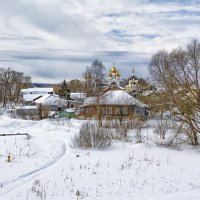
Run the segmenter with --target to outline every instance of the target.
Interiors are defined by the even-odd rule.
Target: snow
[[[135,105],[135,98],[128,94],[126,91],[122,90],[111,90],[107,92],[100,97],[101,100],[100,100],[102,104],[106,104],[119,105]]]
[[[23,94],[39,94],[52,93],[53,92],[53,88],[28,88],[26,89],[22,89],[21,92]]]
[[[44,94],[42,97],[36,100],[35,101],[36,104],[52,105],[63,105],[67,104],[67,100],[59,98],[59,96],[54,94],[53,95],[51,94]]]
[[[45,95],[41,95],[43,96],[38,99],[34,101],[35,103],[40,104],[40,103],[44,104],[51,95],[52,94],[43,94]]]
[[[95,97],[87,97],[84,102],[83,106],[94,105],[98,104],[97,103],[97,98]]]
[[[16,110],[20,109],[27,110],[32,110],[30,109],[35,110],[38,108],[35,106],[30,106],[26,105],[28,106],[16,106],[15,108]]]
[[[74,200],[78,199],[91,200],[134,200],[192,200],[200,200],[200,173],[199,169],[200,163],[200,147],[194,148],[186,146],[180,150],[164,148],[158,147],[151,142],[152,132],[151,128],[142,130],[146,142],[137,144],[133,142],[116,142],[107,150],[88,150],[74,149],[70,147],[72,137],[77,134],[83,121],[74,119],[69,122],[68,120],[45,120],[37,121],[13,119],[3,115],[0,120],[0,127],[1,133],[29,133],[32,137],[28,139],[24,136],[12,136],[0,137],[0,200],[37,200],[41,199],[52,200]],[[11,152],[11,163],[7,162],[7,154]],[[130,136],[135,136],[134,131],[129,131]],[[80,191],[80,197],[76,198],[77,191]]]
[[[72,113],[73,113],[77,110],[75,109],[74,109],[68,108],[70,109],[65,109],[65,112]]]
[[[24,94],[23,97],[24,101],[27,102],[33,101],[35,99],[43,95],[39,94]]]

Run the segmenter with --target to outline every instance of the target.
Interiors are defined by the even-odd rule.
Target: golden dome
[[[116,73],[117,71],[115,67],[115,65],[112,69],[112,73]]]
[[[118,77],[120,77],[120,74],[117,70],[116,75]]]

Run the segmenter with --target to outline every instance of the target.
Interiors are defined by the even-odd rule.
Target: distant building
[[[117,70],[115,66],[114,66],[108,74],[108,85],[111,86],[120,86],[120,74],[118,70]]]
[[[69,119],[77,117],[76,116],[76,110],[74,109],[68,108],[70,109],[67,109],[63,111],[59,112],[58,116],[59,114],[59,118],[68,118]]]
[[[34,100],[35,100],[43,96],[44,95],[48,94],[49,95],[54,93],[53,88],[29,88],[25,89],[22,89],[20,95],[21,93],[21,102],[25,105],[30,105],[34,104]]]
[[[139,115],[144,116],[148,115],[148,105],[144,104],[137,99],[130,95],[125,89],[120,86],[121,84],[120,74],[116,67],[114,66],[110,71],[108,74],[108,81],[107,86],[103,87],[100,93],[95,96],[91,96],[86,98],[84,102],[80,107],[80,111],[79,116],[83,118],[95,118],[101,116],[99,117],[107,118],[132,117],[136,115]],[[137,80],[135,79],[134,78],[134,71],[133,71],[131,83],[131,91],[135,90],[134,83],[138,84]]]
[[[38,119],[38,110],[36,106],[19,106],[15,107],[15,114],[20,117],[24,119]]]
[[[136,93],[138,92],[139,88],[138,80],[136,78],[134,74],[134,69],[133,67],[132,74],[132,75],[129,79],[128,85],[125,86],[125,90],[129,93],[131,94]]]
[[[80,104],[80,102],[73,100],[68,100],[60,98],[58,95],[54,94],[46,94],[36,100],[34,100],[35,103],[38,109],[40,106],[47,107],[51,111],[60,111],[65,109],[66,108],[77,108]]]

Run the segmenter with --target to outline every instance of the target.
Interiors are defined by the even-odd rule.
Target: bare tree
[[[178,48],[169,53],[164,50],[160,51],[153,56],[149,67],[153,80],[157,82],[164,90],[161,96],[163,100],[167,107],[175,117],[186,124],[190,127],[187,132],[191,142],[194,146],[198,145],[198,134],[200,131],[200,67],[200,43],[195,40],[188,45],[186,49]]]
[[[83,74],[83,75],[85,79],[85,92],[86,92],[88,96],[94,96],[101,91],[101,87],[104,81],[105,77],[105,72],[104,74],[105,67],[102,62],[103,61],[97,60],[99,59],[94,59],[90,67],[86,67],[86,71]]]
[[[83,91],[84,87],[83,86],[83,82],[79,80],[75,79],[68,82],[69,89],[72,91],[70,92],[78,92]]]
[[[105,77],[105,72],[104,74],[105,67],[102,62],[103,61],[97,60],[99,59],[94,59],[92,62],[92,63],[90,67],[90,72],[91,70],[92,75],[94,78],[94,80],[96,83],[97,90],[99,90],[103,82]]]
[[[19,100],[20,94],[21,89],[26,87],[30,85],[31,83],[31,78],[28,76],[23,76],[25,75],[21,72],[18,72],[13,70],[10,68],[0,68],[0,81],[2,93],[1,91],[1,99],[3,103],[3,107],[6,107],[6,104],[9,102],[15,102]]]

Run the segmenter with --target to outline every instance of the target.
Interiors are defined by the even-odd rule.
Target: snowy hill
[[[200,173],[199,169],[200,163],[199,152],[199,148],[194,149],[190,148],[181,151],[177,150],[158,147],[151,143],[151,129],[143,129],[143,135],[148,137],[148,144],[129,142],[128,143],[118,142],[114,143],[109,150],[86,150],[74,149],[70,147],[71,139],[79,130],[82,121],[72,120],[71,122],[63,120],[58,121],[54,120],[30,121],[11,119],[2,115],[0,123],[1,133],[7,133],[28,132],[32,137],[29,139],[23,136],[14,136],[0,137],[0,168],[1,172],[0,177],[0,200],[36,200],[40,199],[47,200],[74,200],[78,199],[93,200],[117,200],[162,200],[192,199],[195,200],[200,199]],[[11,155],[11,162],[7,162],[7,156],[9,152]],[[129,134],[135,136],[132,130]]]

